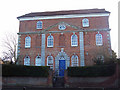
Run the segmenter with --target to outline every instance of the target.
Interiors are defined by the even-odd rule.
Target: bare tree
[[[7,33],[6,35],[2,42],[2,45],[4,49],[2,53],[3,53],[3,59],[6,60],[10,60],[11,63],[15,62],[15,64],[17,60],[16,53],[17,49],[16,51],[17,45],[17,34],[11,33],[8,35]]]

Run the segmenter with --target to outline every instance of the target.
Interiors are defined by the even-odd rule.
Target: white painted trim
[[[45,34],[42,34],[41,39],[42,37],[41,46],[41,54],[42,66],[45,66]]]
[[[39,57],[37,56],[36,55],[35,62],[35,66],[42,66],[41,61],[42,63],[41,56],[39,56],[41,58],[37,58]],[[38,62],[39,60],[39,64]]]
[[[26,55],[24,58],[24,65],[30,66],[30,58],[29,55],[26,61]]]
[[[32,37],[28,36],[26,37],[25,38],[25,48],[30,48],[31,46],[31,38]],[[29,45],[28,42],[26,40],[28,39],[29,41]]]
[[[36,29],[42,29],[43,27],[43,23],[42,21],[37,21],[36,25]],[[42,26],[42,27],[38,27],[41,26]],[[42,25],[40,25],[41,23]]]
[[[54,45],[54,37],[50,34],[47,38],[47,47],[53,47]],[[53,40],[53,45],[48,45],[48,42],[49,36],[52,36]]]
[[[32,20],[36,20],[49,19],[53,19],[66,18],[71,18],[84,17],[94,17],[105,16],[109,16],[109,13],[94,13],[92,14],[75,14],[71,15],[73,14],[69,15],[63,15],[49,16],[42,16],[28,17],[23,17],[22,19],[22,17],[17,20],[21,21]]]
[[[54,63],[53,56],[49,55],[50,56],[47,56],[47,66],[50,66],[50,69],[52,66],[54,71]],[[53,64],[52,65],[48,65],[48,57],[50,57],[52,58]]]
[[[89,20],[87,18],[83,18],[85,19],[82,19],[82,26],[85,27],[89,27]],[[84,22],[87,21],[87,23]]]
[[[78,46],[78,36],[75,34],[74,33],[71,37],[71,47]],[[77,44],[75,45],[73,45],[72,40],[73,42],[72,37],[74,34],[77,38]]]
[[[103,38],[102,34],[99,34],[99,33],[94,36],[96,37],[96,46],[102,46],[103,44]],[[101,40],[98,41],[98,35],[97,37],[98,34],[101,36]],[[100,43],[98,43],[99,41]],[[100,41],[101,41],[102,42],[100,42]]]
[[[80,66],[85,66],[84,55],[84,33],[83,32],[79,32],[79,37],[80,49]]]
[[[74,67],[73,62],[75,61],[73,60],[74,56],[73,58],[74,55],[72,55],[71,60],[71,66]],[[78,61],[78,57],[79,56],[75,55],[77,57],[77,66],[79,66]]]

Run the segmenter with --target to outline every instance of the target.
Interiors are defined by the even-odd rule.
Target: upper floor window
[[[39,29],[42,29],[43,24],[42,21],[38,21],[37,23],[37,27],[35,28]]]
[[[39,56],[37,56],[35,60],[35,66],[41,66],[41,57]]]
[[[30,63],[30,57],[29,56],[25,56],[24,61],[24,65],[28,65],[29,67]]]
[[[73,55],[71,58],[71,65],[74,66],[78,66],[78,56],[77,55]]]
[[[71,37],[71,46],[78,46],[78,38],[76,34],[73,34]]]
[[[51,69],[53,69],[53,57],[51,55],[47,57],[47,66],[50,66]]]
[[[89,27],[89,20],[86,18],[85,17],[82,21],[83,28],[84,27]]]
[[[27,36],[25,39],[25,48],[30,48],[31,46],[31,37]]]
[[[49,35],[47,39],[47,47],[53,47],[53,36],[51,35]]]
[[[96,33],[96,45],[99,46],[103,45],[102,36],[102,35],[98,33],[97,35]]]

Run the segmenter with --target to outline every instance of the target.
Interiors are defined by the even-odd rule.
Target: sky
[[[110,14],[109,21],[109,28],[112,30],[110,31],[111,37],[111,42],[112,50],[114,50],[117,54],[118,56],[118,4],[119,0],[0,0],[0,57],[2,57],[2,51],[6,50],[5,49],[4,46],[2,42],[3,38],[4,40],[7,34],[8,35],[11,33],[18,33],[19,31],[19,20],[18,22],[17,17],[31,12],[37,12],[52,11],[67,10],[71,10],[88,9],[94,9],[92,8],[104,9],[111,12]]]

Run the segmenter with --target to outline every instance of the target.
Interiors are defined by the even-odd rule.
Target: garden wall
[[[44,66],[32,66],[16,65],[2,65],[2,86],[5,87],[16,86],[14,87],[19,86],[31,86],[46,87],[52,87],[52,73],[53,71],[48,68],[50,67]]]
[[[67,75],[67,70],[65,73],[65,87],[92,87],[90,88],[94,87],[109,88],[118,88],[119,87],[120,89],[120,65],[117,64],[116,66],[116,70],[114,74],[115,75],[109,76],[95,77],[71,77]]]
[[[12,77],[2,77],[2,85],[3,87],[8,86],[8,87],[13,86],[24,86],[22,87],[27,86],[33,87],[31,86],[42,87],[52,87],[52,71],[49,71],[49,76],[47,77],[14,77],[16,76]]]

